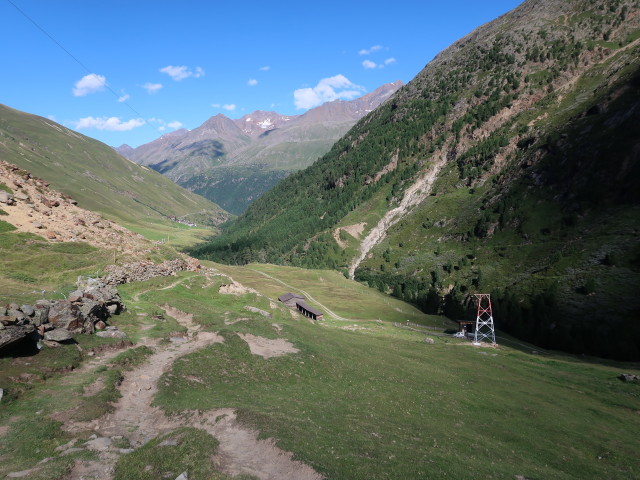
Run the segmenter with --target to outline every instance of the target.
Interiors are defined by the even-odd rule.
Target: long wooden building
[[[295,308],[301,313],[305,316],[314,320],[319,320],[323,319],[323,312],[316,309],[312,307],[305,303],[305,297],[297,294],[291,293],[287,293],[277,298],[286,305],[291,308]]]
[[[313,308],[308,305],[303,301],[297,301],[296,306],[299,312],[300,312],[307,317],[316,320],[321,320],[323,317],[323,312],[320,311]]]

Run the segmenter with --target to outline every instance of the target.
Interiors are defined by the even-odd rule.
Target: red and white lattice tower
[[[490,294],[474,294],[478,301],[476,323],[474,335],[474,343],[478,344],[485,339],[490,339],[493,344],[495,344],[495,334],[490,296]]]

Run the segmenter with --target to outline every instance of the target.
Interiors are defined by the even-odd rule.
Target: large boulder
[[[14,202],[14,198],[13,194],[11,194],[3,190],[0,190],[0,203],[3,203],[9,205],[11,205],[16,202]]]
[[[59,301],[52,304],[49,310],[48,319],[51,324],[56,328],[64,328],[68,330],[81,330],[83,326],[84,320],[78,306],[67,301]]]
[[[34,307],[35,312],[30,322],[36,326],[39,326],[48,322],[48,318],[50,309],[51,302],[43,299],[37,301]]]
[[[67,299],[71,302],[77,302],[83,299],[83,292],[80,290],[75,290],[77,291],[73,291],[68,295]]]
[[[127,337],[126,333],[122,331],[118,330],[105,330],[103,331],[99,331],[95,333],[96,336],[106,338],[110,338],[123,339]]]
[[[63,328],[55,328],[55,329],[48,331],[44,333],[44,339],[49,341],[62,342],[67,341],[72,339],[73,337],[72,333],[68,330]]]
[[[13,326],[8,326],[0,330],[0,350],[13,344],[25,338],[35,330],[34,326],[30,324],[25,325]]]
[[[25,320],[27,317],[23,312],[17,309],[12,309],[8,311],[8,316],[16,318],[18,323],[21,324],[21,323],[25,323]]]
[[[10,325],[14,325],[18,323],[18,319],[14,316],[10,315],[4,315],[0,316],[0,324],[7,326]]]
[[[87,298],[83,298],[82,303],[79,303],[78,306],[81,313],[85,318],[94,317],[96,321],[100,319],[106,318],[107,314],[107,310],[103,303]]]

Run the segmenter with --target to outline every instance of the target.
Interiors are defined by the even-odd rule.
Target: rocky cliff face
[[[637,359],[640,353],[636,340],[614,338],[616,330],[638,329],[627,321],[640,315],[640,305],[632,292],[640,285],[638,230],[640,107],[640,12],[637,2],[619,0],[531,0],[455,42],[377,110],[360,120],[334,147],[311,167],[286,179],[254,204],[220,238],[198,252],[205,257],[240,263],[260,259],[303,266],[339,268],[378,289],[418,304],[428,312],[443,312],[456,320],[470,314],[473,292],[494,292],[503,329],[548,347]],[[343,235],[339,244],[332,233],[363,222],[367,224],[359,236]]]

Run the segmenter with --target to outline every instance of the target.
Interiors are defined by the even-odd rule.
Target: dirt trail
[[[387,230],[396,223],[413,207],[421,203],[430,193],[434,182],[437,177],[439,172],[446,162],[446,154],[442,153],[433,157],[435,161],[425,173],[412,185],[406,190],[403,198],[399,206],[387,212],[379,222],[369,233],[362,242],[360,246],[360,252],[357,258],[355,258],[349,268],[349,278],[354,279],[355,271],[359,265],[366,257],[373,247],[382,241],[386,236]]]
[[[223,342],[224,338],[216,333],[199,331],[199,325],[194,324],[192,316],[165,304],[164,311],[188,329],[187,339],[183,342],[165,347],[158,347],[145,364],[126,374],[120,388],[121,397],[117,403],[113,412],[89,423],[72,423],[64,427],[70,432],[92,430],[98,435],[96,450],[100,457],[100,462],[80,461],[66,478],[70,479],[92,478],[98,480],[108,480],[112,477],[113,467],[121,454],[118,450],[105,445],[110,437],[121,436],[126,437],[135,449],[151,439],[180,427],[187,426],[203,429],[217,438],[220,443],[215,460],[220,470],[231,475],[250,474],[262,480],[291,479],[300,480],[317,480],[323,478],[307,465],[292,459],[292,454],[278,449],[273,439],[257,440],[258,432],[244,427],[237,423],[234,409],[221,409],[204,412],[189,411],[177,416],[167,417],[161,409],[152,405],[157,389],[157,382],[161,375],[168,370],[177,358],[213,344]]]

